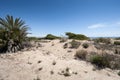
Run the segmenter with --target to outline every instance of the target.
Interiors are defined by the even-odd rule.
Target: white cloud
[[[94,24],[90,26],[87,27],[90,29],[98,28],[105,27],[108,25],[100,24]]]

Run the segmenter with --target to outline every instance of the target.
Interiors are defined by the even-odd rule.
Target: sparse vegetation
[[[79,59],[87,61],[95,65],[96,67],[101,68],[106,68],[107,67],[113,69],[120,69],[120,56],[115,55],[104,52],[100,54],[93,52],[92,52],[88,54],[87,51],[83,50],[80,50],[76,52],[75,57],[79,58]]]
[[[99,38],[95,39],[92,39],[97,43],[101,43],[110,44],[111,42],[112,41],[108,38]]]
[[[86,53],[88,52],[84,50],[80,50],[76,52],[75,57],[80,58],[78,59],[86,60],[86,57],[88,53]]]
[[[82,34],[76,34],[69,32],[66,33],[66,34],[70,40],[71,39],[82,40],[88,40],[89,38]]]
[[[89,47],[89,44],[88,43],[83,43],[82,45],[84,49],[85,47],[85,49]]]
[[[77,41],[73,40],[70,42],[71,46],[70,48],[74,48],[77,49],[80,45],[81,43]]]

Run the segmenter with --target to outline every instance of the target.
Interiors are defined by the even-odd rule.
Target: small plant
[[[114,44],[116,45],[120,45],[120,41],[115,41]]]
[[[65,43],[63,46],[64,50],[65,49],[68,47],[68,43]]]
[[[86,53],[88,52],[84,50],[80,50],[76,52],[75,57],[80,58],[78,59],[86,60],[86,57],[88,53]]]
[[[119,77],[120,75],[120,70],[118,73]]]
[[[119,49],[115,49],[114,53],[116,54],[120,54],[120,50]]]
[[[73,40],[70,42],[71,46],[70,48],[75,48],[76,49],[80,46],[80,42],[78,42],[74,40]]]
[[[84,49],[85,47],[85,49],[89,47],[88,43],[83,43],[82,45]]]
[[[54,71],[50,71],[50,74],[53,75],[54,73]]]
[[[56,61],[53,61],[52,65],[56,65]]]

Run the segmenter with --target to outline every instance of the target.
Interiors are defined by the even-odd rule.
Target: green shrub
[[[115,41],[114,44],[116,45],[120,45],[120,41]]]
[[[92,56],[90,60],[92,64],[95,64],[98,68],[102,68],[109,67],[109,61],[106,59],[107,58],[101,55],[95,55],[93,56]]]
[[[89,47],[88,43],[84,43],[82,44],[83,48],[88,48]]]
[[[88,53],[86,53],[88,52],[84,50],[80,50],[76,52],[75,57],[80,58],[78,59],[86,60],[86,57]]]
[[[82,40],[88,40],[89,38],[82,34],[76,34],[69,32],[66,33],[66,34],[70,40],[71,39]]]
[[[97,43],[101,43],[110,44],[111,42],[112,41],[108,38],[99,38],[95,39],[92,39]]]
[[[60,37],[55,36],[51,34],[49,34],[44,38],[47,39],[52,40],[56,39],[60,39]]]
[[[81,43],[74,40],[73,40],[70,42],[71,46],[70,48],[74,48],[77,49],[80,45]]]

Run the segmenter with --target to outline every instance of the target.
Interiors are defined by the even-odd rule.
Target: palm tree
[[[16,51],[21,50],[23,45],[22,44],[24,40],[25,42],[28,32],[27,32],[29,28],[29,26],[28,28],[26,24],[25,26],[25,22],[19,18],[15,18],[14,20],[13,16],[7,15],[4,20],[4,18],[0,18],[0,39],[2,40],[3,46],[2,45],[3,49],[1,49],[1,52],[9,52],[14,51],[12,52]]]

